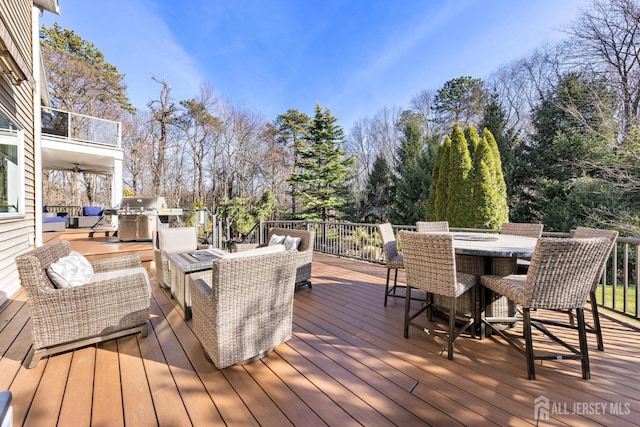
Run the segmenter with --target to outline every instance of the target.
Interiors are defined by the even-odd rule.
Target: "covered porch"
[[[129,336],[44,359],[35,369],[27,370],[21,365],[30,347],[29,313],[22,290],[0,307],[0,389],[12,390],[15,425],[238,425],[535,425],[534,408],[537,399],[547,403],[550,417],[543,425],[637,425],[640,418],[640,384],[636,381],[640,348],[636,326],[602,313],[606,351],[599,352],[590,336],[591,381],[581,379],[579,362],[566,360],[547,362],[537,368],[537,381],[527,381],[525,359],[499,338],[480,340],[463,337],[456,341],[455,359],[451,362],[439,353],[445,341],[412,329],[408,340],[402,337],[404,300],[392,299],[386,308],[382,305],[386,270],[383,266],[315,252],[312,273],[313,289],[303,288],[295,293],[293,338],[257,362],[218,370],[208,361],[188,322],[182,319],[168,291],[154,284],[151,305],[152,316],[149,337]],[[56,233],[52,239],[68,238],[73,248],[95,258],[130,249],[147,258],[151,243],[118,244],[108,237],[89,240],[86,234]],[[548,344],[542,336],[535,336],[540,349]],[[147,266],[153,274],[154,264],[148,259]]]

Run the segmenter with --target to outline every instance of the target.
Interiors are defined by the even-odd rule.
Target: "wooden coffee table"
[[[167,254],[169,263],[171,291],[172,296],[177,300],[178,306],[181,310],[184,319],[188,321],[191,317],[191,298],[188,283],[188,277],[190,274],[211,269],[213,260],[219,258],[226,253],[223,249],[207,249],[180,253],[171,253]]]

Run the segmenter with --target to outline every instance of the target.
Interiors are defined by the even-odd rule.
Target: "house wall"
[[[32,15],[34,11],[32,0],[1,0],[0,5],[0,18],[25,63],[30,67],[29,71],[33,79],[13,86],[5,76],[0,75],[0,102],[4,111],[24,132],[24,179],[25,205],[24,215],[19,215],[9,218],[0,218],[0,304],[19,290],[19,280],[14,260],[16,256],[31,249],[33,244],[35,232],[35,195],[34,174],[35,170],[34,147],[34,90],[33,80],[39,80],[39,76],[33,72],[33,48],[32,44],[33,24]]]

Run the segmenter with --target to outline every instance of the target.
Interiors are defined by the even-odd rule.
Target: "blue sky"
[[[347,133],[354,121],[372,116],[384,107],[407,107],[411,98],[423,89],[439,89],[447,80],[466,75],[485,79],[501,66],[526,55],[546,42],[552,43],[566,37],[561,30],[573,21],[581,8],[588,6],[588,0],[297,0],[109,0],[59,0],[61,16],[44,13],[40,23],[50,26],[55,22],[94,44],[125,77],[128,95],[134,106],[144,110],[148,101],[158,98],[161,86],[151,78],[165,79],[172,88],[172,95],[178,101],[196,96],[201,83],[206,81],[233,105],[245,108],[272,120],[291,107],[311,115],[316,103],[329,107]]]

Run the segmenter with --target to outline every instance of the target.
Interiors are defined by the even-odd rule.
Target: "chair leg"
[[[595,292],[590,292],[589,296],[591,307],[593,319],[593,324],[595,332],[597,339],[597,347],[599,351],[604,351],[604,347],[601,327],[599,317],[598,305],[596,300],[596,296]]]
[[[411,291],[411,287],[407,285],[406,288],[405,308],[404,331],[404,338],[407,339],[409,338],[410,314],[409,311],[410,311]]]
[[[386,308],[387,304],[389,290],[390,274],[391,270],[390,268],[387,268],[387,273],[385,290],[384,305]]]
[[[452,297],[450,307],[449,320],[448,341],[447,356],[449,360],[453,360],[453,351],[455,335],[456,313],[456,302],[457,298]]]
[[[578,325],[578,329],[580,349],[582,366],[582,376],[584,380],[590,380],[590,370],[589,361],[587,340],[586,335],[586,329],[584,315],[584,310],[583,308],[576,309],[576,313]]]
[[[532,335],[531,322],[530,310],[527,306],[527,308],[523,308],[523,332],[525,341],[528,376],[528,380],[535,380],[535,360],[534,356]]]

